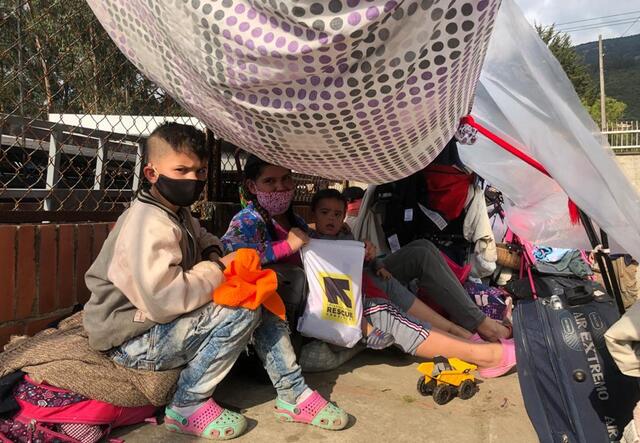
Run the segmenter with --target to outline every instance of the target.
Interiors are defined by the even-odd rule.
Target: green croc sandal
[[[280,421],[287,422],[293,422],[309,424],[328,430],[339,430],[343,429],[347,426],[349,419],[348,414],[343,410],[325,399],[315,390],[307,399],[297,405],[293,405],[276,398],[275,414]]]
[[[165,408],[165,427],[170,431],[199,437],[214,440],[228,440],[239,436],[245,431],[247,424],[245,417],[242,415],[221,407],[214,400],[210,399],[188,417],[185,417],[176,412],[169,407]]]

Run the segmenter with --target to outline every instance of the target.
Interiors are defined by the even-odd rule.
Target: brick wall
[[[69,314],[76,303],[86,303],[90,294],[84,283],[84,275],[99,252],[112,224],[106,223],[86,223],[78,224],[0,225],[0,351],[11,335],[33,334],[43,329],[48,324]],[[240,209],[239,204],[216,204],[214,223],[216,227],[215,234],[219,236],[224,233],[232,216]],[[296,208],[296,212],[308,221],[310,214],[309,207],[301,206]]]
[[[12,334],[33,334],[44,328],[47,324],[68,314],[76,303],[83,303],[88,300],[89,292],[84,283],[84,274],[98,253],[108,233],[109,223],[77,224],[5,225],[0,225],[0,346],[4,345]]]

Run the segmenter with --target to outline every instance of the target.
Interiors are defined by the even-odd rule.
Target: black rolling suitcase
[[[558,285],[551,296],[534,300],[523,300],[518,303],[514,312],[514,338],[516,342],[517,365],[520,385],[526,409],[541,442],[567,443],[580,442],[606,442],[619,440],[626,425],[632,418],[632,411],[640,396],[637,380],[622,374],[609,354],[604,341],[604,333],[620,316],[614,300],[602,288],[591,283],[582,286],[578,279],[573,287],[565,283]]]

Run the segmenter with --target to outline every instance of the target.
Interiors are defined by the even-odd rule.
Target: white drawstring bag
[[[309,289],[309,294],[304,312],[298,321],[298,330],[302,335],[319,339],[332,344],[349,348],[354,346],[362,339],[361,322],[363,310],[361,285],[365,248],[362,242],[346,240],[322,240],[312,239],[301,251],[302,258]]]

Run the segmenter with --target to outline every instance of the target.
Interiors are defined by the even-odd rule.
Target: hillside
[[[603,41],[605,57],[605,91],[607,95],[622,101],[628,105],[623,118],[630,120],[640,120],[640,34],[621,38],[609,39]],[[598,67],[598,41],[579,45],[575,47],[576,51],[583,56],[591,74],[599,86]]]

